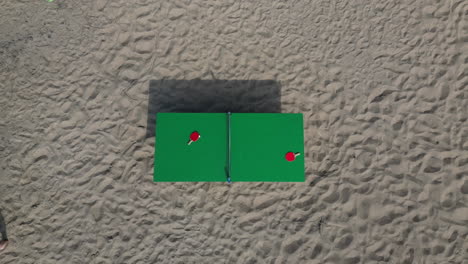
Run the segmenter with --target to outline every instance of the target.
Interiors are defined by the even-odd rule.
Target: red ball
[[[285,156],[285,159],[288,161],[294,161],[296,157],[295,153],[291,152],[287,152]]]
[[[196,141],[200,138],[200,134],[196,131],[195,131],[193,132],[192,132],[190,136],[190,140],[195,142]]]

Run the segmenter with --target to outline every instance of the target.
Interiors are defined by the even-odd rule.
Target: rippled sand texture
[[[390,263],[468,263],[468,2],[462,0],[440,1],[377,1],[365,0],[335,1],[200,1],[164,1],[126,0],[46,1],[2,0],[0,6],[0,208],[6,222],[10,245],[0,256],[0,263]],[[273,80],[281,84],[281,111],[304,113],[306,144],[306,183],[233,183],[152,183],[154,136],[146,137],[149,85],[152,80],[197,80]]]

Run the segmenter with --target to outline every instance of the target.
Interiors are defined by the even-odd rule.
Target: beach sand
[[[169,1],[124,0],[48,1],[2,0],[0,4],[0,207],[7,228],[9,247],[0,254],[1,263],[299,263],[468,263],[468,2],[463,0],[443,1],[426,0],[422,1],[287,1]],[[273,80],[281,92],[272,100],[280,103],[280,112],[304,113],[306,173],[306,183],[152,183],[155,134],[147,133],[149,110],[155,107],[149,97],[150,84],[172,80],[244,80],[256,84],[258,80]],[[175,89],[167,97],[174,109],[184,107],[184,94]],[[260,97],[233,98],[246,105],[269,104]]]

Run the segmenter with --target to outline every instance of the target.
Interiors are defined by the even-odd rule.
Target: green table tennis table
[[[154,169],[154,182],[283,182],[305,182],[303,119],[303,114],[280,113],[158,113],[157,116]]]

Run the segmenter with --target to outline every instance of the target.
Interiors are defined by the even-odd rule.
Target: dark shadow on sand
[[[198,79],[190,80],[183,80],[163,79],[161,80],[151,80],[149,86],[146,138],[155,136],[156,113],[162,112],[195,113],[224,113],[228,112],[239,113],[281,113],[281,90],[280,83],[274,80],[202,80]]]
[[[0,231],[2,238],[0,241],[4,240],[8,240],[6,226],[4,218],[1,211],[0,212]]]

